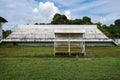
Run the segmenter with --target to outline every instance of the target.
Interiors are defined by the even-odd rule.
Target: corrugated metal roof
[[[13,30],[12,34],[8,36],[5,40],[8,41],[50,41],[54,40],[55,36],[55,33],[85,33],[85,39],[88,40],[105,40],[110,39],[105,35],[98,29],[96,25],[20,25],[14,30]]]

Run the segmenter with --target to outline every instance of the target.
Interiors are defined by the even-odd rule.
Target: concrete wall
[[[120,45],[120,38],[114,40]]]
[[[112,42],[86,42],[86,46],[117,46]]]
[[[24,46],[22,45],[29,46],[54,46],[54,42],[2,42],[2,44],[9,45],[15,45]],[[114,46],[116,45],[112,42],[86,42],[85,45],[88,46]]]
[[[3,45],[12,45],[25,46],[54,46],[54,42],[2,42]]]

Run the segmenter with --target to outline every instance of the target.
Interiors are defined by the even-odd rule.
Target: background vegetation
[[[5,38],[10,35],[8,34],[11,34],[13,32],[10,30],[3,30],[3,38]]]
[[[97,25],[100,30],[109,37],[112,38],[120,38],[120,19],[115,20],[114,23],[115,24],[111,24],[108,26],[104,24],[103,26],[103,24],[99,22],[95,23],[91,21],[91,18],[90,18],[86,16],[85,16],[81,19],[68,20],[66,16],[64,15],[59,14],[55,14],[53,18],[53,21],[51,21],[51,24],[69,24],[70,26],[70,24],[74,25],[78,24],[76,25]]]
[[[120,38],[120,19],[118,19],[114,21],[114,24],[106,25],[99,22],[95,23],[91,21],[91,18],[87,16],[85,16],[81,19],[76,19],[72,20],[66,19],[68,18],[64,15],[63,15],[56,13],[54,16],[52,21],[50,22],[52,23],[46,23],[48,24],[44,23],[36,23],[33,25],[47,25],[54,24],[52,25],[56,24],[57,26],[57,24],[62,25],[62,24],[77,25],[97,25],[97,26],[104,34],[110,38],[114,38],[112,39],[116,38]],[[7,31],[3,31],[3,37],[6,38],[11,32],[11,30],[5,30]]]

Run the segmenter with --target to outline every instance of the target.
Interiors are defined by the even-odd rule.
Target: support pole
[[[68,48],[69,56],[71,56],[70,47],[70,40],[68,40]]]
[[[54,57],[56,53],[56,37],[55,35],[54,42]]]
[[[85,44],[85,34],[83,34],[83,46],[84,56],[86,56]]]
[[[70,32],[68,35],[68,48],[69,56],[71,56],[70,45]]]

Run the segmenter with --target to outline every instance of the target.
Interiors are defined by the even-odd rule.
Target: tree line
[[[54,16],[52,22],[51,20],[51,24],[60,24],[58,25],[63,24],[76,25],[76,24],[79,25],[97,25],[98,28],[105,34],[107,34],[105,35],[111,38],[120,38],[120,19],[115,20],[114,23],[115,24],[110,24],[109,26],[105,25],[104,25],[101,23],[100,22],[94,23],[90,20],[92,19],[90,18],[86,16],[85,16],[81,19],[76,19],[72,20],[66,19],[68,18],[64,15],[63,15],[56,13]]]
[[[51,24],[73,24],[71,25],[76,24],[82,24],[80,25],[85,24],[92,25],[93,24],[91,20],[91,18],[90,18],[86,16],[85,16],[81,19],[70,20],[68,19],[67,18],[65,15],[63,15],[56,13],[54,16],[52,22],[51,20]]]
[[[86,16],[85,16],[81,19],[76,19],[72,20],[66,19],[68,18],[64,15],[63,15],[56,13],[54,16],[52,21],[50,22],[52,23],[46,23],[48,24],[44,23],[36,23],[33,25],[48,25],[52,24],[52,25],[56,24],[57,26],[57,24],[62,25],[62,24],[75,25],[97,25],[97,26],[105,35],[106,33],[106,37],[107,36],[110,38],[120,38],[120,19],[115,20],[114,23],[115,24],[111,24],[108,26],[104,24],[104,26],[102,23],[98,22],[96,23],[92,22],[90,17]],[[13,31],[9,30],[5,30],[7,31],[3,31],[3,38],[5,38]]]
[[[3,34],[3,39],[10,35],[12,32],[11,30],[2,30]]]

